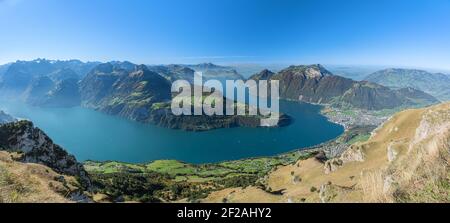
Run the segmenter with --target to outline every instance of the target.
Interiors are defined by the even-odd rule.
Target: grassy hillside
[[[58,174],[48,167],[38,164],[25,163],[17,162],[12,158],[16,155],[4,151],[0,151],[0,203],[25,203],[36,202],[43,203],[48,202],[52,203],[56,202],[60,203],[73,202],[67,197],[71,192],[76,190],[80,187],[74,177],[66,176]]]
[[[267,176],[266,187],[273,191],[282,191],[278,196],[256,187],[238,188],[231,188],[211,193],[203,202],[244,202],[248,201],[261,202],[450,202],[450,176],[448,162],[450,158],[450,102],[428,108],[403,111],[397,114],[372,134],[369,140],[353,144],[339,157],[324,162],[314,158],[299,161],[294,164],[281,167],[273,171]]]
[[[450,157],[450,102],[426,108],[406,110],[396,114],[370,134],[373,128],[367,126],[348,128],[344,134],[335,140],[317,146],[306,151],[295,151],[277,156],[256,158],[209,164],[195,165],[172,160],[161,160],[143,164],[131,164],[116,162],[100,162],[90,161],[83,164],[88,173],[92,187],[84,194],[90,196],[97,202],[126,202],[130,201],[147,202],[450,202],[450,177],[448,164]],[[0,202],[70,202],[78,199],[74,198],[81,187],[76,177],[57,173],[44,165],[19,162],[25,154],[0,151]]]
[[[252,185],[258,185],[259,180],[275,167],[281,165],[287,165],[301,159],[305,159],[311,157],[315,153],[308,151],[302,152],[294,152],[281,155],[274,157],[266,157],[232,161],[210,164],[195,165],[174,160],[159,160],[145,164],[132,164],[117,162],[99,162],[91,161],[85,162],[84,167],[89,173],[95,187],[94,193],[101,195],[102,200],[117,201],[166,202],[185,201],[194,202],[207,196],[210,192],[232,187],[244,187]]]

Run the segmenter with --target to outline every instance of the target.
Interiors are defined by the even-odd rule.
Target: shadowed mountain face
[[[41,105],[45,99],[47,95],[55,86],[55,82],[50,79],[49,77],[45,76],[41,77],[40,77],[35,80],[33,80],[31,84],[27,87],[23,96],[24,96],[25,100],[28,104],[35,105]]]
[[[126,70],[116,64],[110,63],[106,63],[98,66],[91,71],[80,83],[80,87],[82,106],[102,111],[109,114],[122,116],[132,120],[147,123],[151,123],[170,128],[197,131],[201,131],[219,128],[223,128],[243,126],[252,127],[259,127],[261,117],[257,116],[175,116],[170,109],[172,96],[170,78],[174,78],[178,75],[182,76],[187,73],[194,74],[194,71],[189,68],[177,65],[150,67],[150,70],[144,65],[138,65],[131,71]],[[290,122],[289,117],[282,115],[278,125],[288,125]],[[167,79],[161,75],[168,77]]]
[[[78,83],[78,79],[72,78],[68,78],[70,79],[65,79],[57,82],[55,87],[50,91],[46,95],[44,100],[41,104],[42,106],[53,107],[72,107],[79,106],[81,102],[80,94],[79,89]]]
[[[15,121],[15,119],[11,116],[0,110],[0,125],[6,123]]]
[[[365,80],[383,85],[393,89],[404,88],[408,87],[417,89],[425,92],[432,95],[440,100],[445,101],[450,100],[450,75],[439,73],[430,73],[422,70],[408,69],[384,69],[371,74],[365,78]]]
[[[80,75],[76,73],[76,72],[69,68],[65,67],[66,68],[59,69],[49,74],[48,76],[52,81],[56,82],[65,80],[70,79],[80,79]]]
[[[195,65],[181,65],[137,66],[132,63],[115,61],[103,64],[93,63],[84,63],[78,60],[62,61],[53,61],[42,59],[31,61],[19,61],[2,67],[4,71],[0,85],[0,92],[4,95],[22,96],[29,104],[47,106],[75,106],[81,103],[83,106],[101,109],[113,114],[121,114],[134,119],[148,119],[146,112],[156,102],[170,101],[170,82],[181,79],[193,82],[196,72],[202,72],[204,81],[211,79],[218,79],[219,81],[243,79],[233,68],[207,63]],[[311,103],[328,104],[339,106],[350,106],[363,109],[376,110],[390,108],[428,104],[438,102],[435,98],[415,88],[427,88],[428,92],[440,92],[435,94],[444,97],[448,91],[446,79],[446,75],[435,74],[433,80],[425,79],[435,85],[425,86],[420,80],[415,84],[408,84],[408,81],[394,81],[406,89],[390,89],[378,84],[363,81],[359,82],[333,74],[319,64],[309,66],[291,66],[276,73],[266,70],[250,78],[256,80],[271,79],[280,81],[280,96],[286,99],[297,100]],[[381,73],[388,75],[371,75],[368,79],[384,83],[385,77],[402,71],[396,70],[387,70]],[[408,76],[421,77],[426,75],[418,70]],[[76,90],[81,87],[81,94]],[[90,69],[89,75],[85,74]],[[80,83],[76,81],[83,79]]]
[[[7,65],[0,80],[0,90],[1,96],[6,98],[23,100],[30,105],[40,106],[68,107],[80,105],[80,98],[78,88],[78,81],[86,75],[86,73],[99,63],[95,62],[89,62],[85,63],[78,60],[59,61],[40,59],[30,61],[19,61]]]
[[[59,61],[40,59],[30,61],[18,61],[8,65],[6,71],[4,71],[0,85],[0,91],[4,93],[21,93],[32,84],[33,80],[46,76],[54,81],[58,81],[69,78],[75,78],[79,79],[85,76],[92,68],[98,64],[97,62],[90,62],[84,63],[78,60]]]
[[[238,73],[235,69],[231,67],[221,66],[210,63],[202,63],[204,64],[190,65],[183,65],[175,64],[167,65],[147,66],[150,70],[158,73],[166,78],[172,82],[176,80],[186,80],[192,83],[195,76],[195,72],[201,72],[204,81],[212,79],[218,80],[223,82],[227,80],[244,80],[243,76]]]
[[[249,78],[257,81],[262,80],[268,80],[272,78],[275,74],[275,73],[267,69],[265,69],[259,73],[255,74]]]
[[[148,69],[145,65],[136,66],[134,70],[130,72],[118,66],[111,63],[106,63],[95,68],[80,82],[81,97],[83,106],[95,108],[113,114],[118,114],[138,120],[143,120],[148,118],[148,112],[153,104],[157,102],[167,101],[171,99],[171,86],[170,82],[158,74]]]
[[[360,82],[334,75],[330,72],[320,65],[311,65],[309,66],[292,66],[275,74],[266,70],[258,74],[253,75],[250,79],[258,80],[263,79],[280,80],[280,96],[287,99],[296,100],[312,103],[327,104],[332,104],[336,106],[350,106],[362,109],[373,110],[377,110],[402,106],[411,106],[423,104],[437,103],[435,98],[421,91],[410,88],[397,90],[392,90],[388,88],[377,84],[364,81]]]
[[[172,82],[178,80],[186,80],[192,83],[193,83],[194,76],[196,71],[192,69],[185,66],[179,65],[166,65],[168,66],[163,65],[159,65],[157,66],[148,66],[148,69],[159,74],[167,79]]]
[[[234,68],[223,66],[216,65],[211,63],[204,63],[202,64],[192,65],[188,65],[188,67],[196,71],[197,72],[201,72],[205,80],[214,79],[221,80],[219,81],[232,80],[242,80],[245,78],[237,72]]]
[[[32,61],[19,61],[9,65],[7,70],[2,77],[0,88],[1,96],[8,99],[20,99],[31,105],[47,107],[68,107],[81,106],[98,110],[109,114],[122,116],[132,120],[147,123],[151,123],[170,128],[199,131],[225,127],[236,127],[240,126],[259,127],[261,117],[240,117],[236,116],[216,117],[196,117],[184,116],[178,117],[173,115],[170,110],[170,102],[172,98],[171,89],[171,82],[181,78],[192,82],[195,76],[195,71],[188,66],[203,70],[207,76],[204,80],[212,79],[227,79],[242,78],[238,73],[230,68],[212,64],[152,66],[138,65],[128,62],[113,61],[90,67],[93,63],[83,63],[79,61],[53,61],[40,59]],[[289,118],[283,114],[279,125],[285,125],[289,124]],[[88,74],[82,73],[89,68]]]
[[[1,84],[2,80],[4,74],[8,69],[11,64],[9,62],[8,64],[0,65],[0,82]]]

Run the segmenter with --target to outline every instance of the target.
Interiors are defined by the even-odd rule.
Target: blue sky
[[[53,59],[72,59],[107,61],[112,60],[128,60],[138,63],[158,64],[163,63],[186,63],[207,62],[230,63],[273,63],[306,64],[312,63],[366,65],[391,65],[450,69],[450,0],[308,0],[280,0],[276,1],[260,0],[58,0],[0,0],[0,63],[42,57]]]

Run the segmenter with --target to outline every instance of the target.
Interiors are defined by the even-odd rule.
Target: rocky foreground
[[[75,158],[53,142],[44,132],[39,129],[34,127],[32,122],[27,121],[18,121],[0,125],[0,167],[1,171],[0,184],[0,200],[7,201],[15,201],[26,202],[30,201],[41,202],[54,202],[49,198],[53,197],[58,201],[85,201],[90,200],[83,194],[91,189],[91,182],[89,177],[83,166]],[[36,200],[41,191],[45,194],[41,197],[49,197],[42,200]],[[17,199],[10,193],[17,193]]]

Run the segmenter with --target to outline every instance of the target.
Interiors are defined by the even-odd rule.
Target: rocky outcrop
[[[59,173],[76,177],[83,186],[87,189],[91,186],[89,178],[81,163],[78,163],[74,156],[69,154],[62,148],[54,143],[43,131],[38,128],[34,127],[33,123],[26,121],[20,121],[1,125],[0,126],[0,150],[4,150],[12,152],[17,152],[21,154],[19,160],[25,162],[42,164],[51,168],[55,171]]]
[[[365,155],[361,148],[361,147],[356,146],[352,145],[352,146],[343,152],[340,157],[334,158],[326,161],[324,165],[324,170],[326,175],[337,170],[342,166],[347,163],[352,162],[363,162],[365,159]]]

